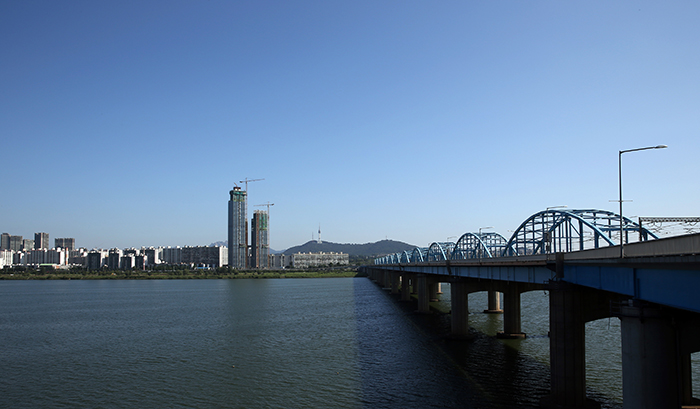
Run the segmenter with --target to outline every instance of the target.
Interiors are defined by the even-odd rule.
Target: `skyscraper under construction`
[[[236,186],[230,192],[230,197],[228,211],[228,262],[230,267],[242,269],[247,267],[248,230],[247,227],[247,192]]]
[[[252,229],[251,248],[252,252],[251,257],[251,268],[269,268],[269,216],[268,212],[262,211],[255,211],[252,223]]]

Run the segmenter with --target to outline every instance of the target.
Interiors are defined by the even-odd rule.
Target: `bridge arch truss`
[[[501,256],[512,256],[576,251],[616,245],[620,242],[620,216],[612,212],[594,209],[584,209],[582,210],[547,210],[536,213],[523,222],[513,234],[502,252]],[[622,232],[626,243],[633,241],[638,237],[640,242],[659,237],[627,218],[622,218]]]
[[[503,236],[497,233],[489,232],[487,233],[466,233],[461,236],[454,247],[451,256],[452,260],[476,259],[481,258],[499,257],[505,248],[507,241]]]

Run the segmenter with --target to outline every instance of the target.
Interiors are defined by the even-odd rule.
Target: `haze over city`
[[[76,246],[91,248],[204,245],[226,239],[228,192],[244,178],[261,179],[248,185],[248,213],[270,201],[270,248],[284,249],[310,240],[321,225],[324,242],[366,243],[388,238],[421,246],[488,226],[507,237],[530,215],[553,205],[618,211],[618,150],[665,144],[668,148],[623,155],[625,216],[698,216],[696,175],[700,174],[700,51],[699,1],[488,2],[166,1],[135,2],[49,1],[0,2],[0,128],[3,154],[2,231],[29,237],[38,231],[76,239]]]

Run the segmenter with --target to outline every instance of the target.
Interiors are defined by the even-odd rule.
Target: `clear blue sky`
[[[388,238],[423,246],[487,226],[507,237],[530,215],[549,206],[618,210],[618,150],[662,144],[669,149],[624,154],[623,175],[626,216],[700,216],[700,2],[696,1],[270,1],[0,1],[0,118],[1,150],[0,231],[29,237],[42,230],[55,237],[76,237],[76,245],[90,248],[203,245],[226,238],[228,191],[243,178],[265,178],[249,185],[249,212],[271,201],[271,248],[282,249],[309,241],[321,224],[323,240],[361,244]]]

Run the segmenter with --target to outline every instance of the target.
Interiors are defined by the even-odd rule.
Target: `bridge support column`
[[[682,360],[678,350],[678,342],[676,329],[671,316],[666,316],[656,307],[646,306],[622,306],[620,310],[622,341],[623,399],[624,408],[648,409],[678,408],[687,397],[680,379],[689,363]],[[689,359],[689,355],[685,354],[684,358]]]
[[[416,278],[416,282],[418,303],[418,313],[427,313],[430,311],[429,306],[429,292],[428,279],[426,275],[422,274],[417,274]]]
[[[503,309],[501,309],[500,304],[500,292],[496,291],[488,291],[488,306],[484,313],[503,313]]]
[[[585,341],[584,298],[580,290],[576,286],[556,281],[552,286],[549,296],[550,326],[550,359],[551,381],[551,394],[542,400],[542,406],[556,408],[577,408],[600,407],[597,403],[586,398],[585,365]]]
[[[391,294],[398,294],[399,292],[400,277],[400,273],[395,272],[391,272],[393,273],[390,273],[391,285]]]
[[[454,337],[466,337],[469,335],[468,308],[468,294],[467,283],[460,281],[455,281],[451,283],[451,332]]]
[[[372,281],[376,282],[377,270],[376,270],[372,268],[368,268],[367,270],[368,276]]]
[[[438,295],[440,287],[440,283],[438,282],[429,282],[429,298],[430,302],[435,302],[439,301]]]
[[[401,300],[404,301],[410,301],[411,299],[410,295],[411,295],[410,283],[411,279],[409,274],[405,274],[401,276]]]
[[[497,333],[497,338],[508,339],[512,339],[525,338],[526,334],[521,331],[521,289],[519,283],[509,283],[507,290],[504,293],[504,331]]]
[[[390,289],[392,284],[392,277],[393,273],[389,271],[386,271],[384,275],[383,288],[386,289]]]

